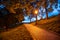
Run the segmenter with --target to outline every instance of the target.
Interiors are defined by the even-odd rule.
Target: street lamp
[[[35,9],[34,13],[36,16],[36,25],[37,23],[37,19],[38,9]]]

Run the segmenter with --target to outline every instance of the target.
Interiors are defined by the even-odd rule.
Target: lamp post
[[[34,13],[36,16],[36,26],[37,24],[37,16],[38,12],[37,8],[34,12]]]

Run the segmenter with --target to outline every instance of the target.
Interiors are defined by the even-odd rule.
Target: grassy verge
[[[54,17],[52,17],[46,20],[46,19],[38,21],[37,26],[36,24],[37,27],[45,29],[53,32],[58,34],[59,36],[60,34],[60,15]],[[31,23],[31,24],[35,25],[35,22]]]
[[[25,25],[20,25],[22,26],[19,26],[8,31],[4,32],[1,33],[2,37],[0,37],[4,40],[33,40],[33,39],[28,31],[24,26]]]

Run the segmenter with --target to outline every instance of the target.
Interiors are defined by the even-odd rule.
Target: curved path
[[[45,30],[32,25],[33,24],[24,24],[25,26],[32,36],[34,40],[60,40],[60,37],[56,35],[53,33],[51,33]]]

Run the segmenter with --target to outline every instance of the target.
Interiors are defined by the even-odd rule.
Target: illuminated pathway
[[[59,40],[60,38],[56,35],[45,30],[32,25],[33,24],[24,24],[25,26],[32,36],[34,40]]]

